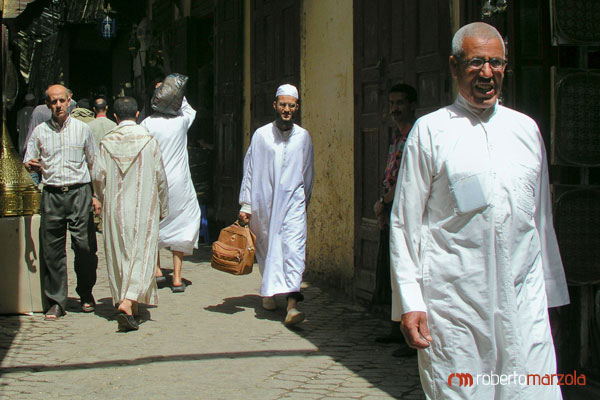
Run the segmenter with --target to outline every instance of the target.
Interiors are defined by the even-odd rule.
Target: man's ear
[[[120,121],[117,115],[115,114],[117,113],[113,113],[113,115],[117,124],[121,122]]]
[[[273,103],[273,108],[276,112],[277,110],[277,103],[276,99]]]
[[[137,110],[135,115],[136,121],[138,119],[139,115],[140,112],[138,111]]]
[[[449,59],[449,64],[451,75],[455,78],[457,78],[458,72],[458,66],[459,62],[456,58],[455,56],[450,56]]]

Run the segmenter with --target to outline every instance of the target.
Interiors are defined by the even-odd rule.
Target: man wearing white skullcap
[[[310,199],[314,178],[312,141],[309,132],[294,123],[294,117],[299,108],[297,88],[289,84],[278,87],[273,107],[276,113],[276,120],[256,130],[244,160],[244,172],[239,199],[241,206],[239,219],[244,222],[249,222],[252,230],[256,235],[256,254],[262,276],[262,283],[260,293],[263,298],[263,309],[276,310],[275,294],[287,294],[287,311],[284,323],[289,326],[299,323],[305,319],[304,313],[297,310],[296,304],[303,299],[300,288],[305,265],[307,222],[306,210]]]
[[[288,84],[282,84],[277,90],[276,94],[276,98],[280,96],[290,96],[296,98],[294,99],[298,99],[298,92],[296,87],[292,85]]]

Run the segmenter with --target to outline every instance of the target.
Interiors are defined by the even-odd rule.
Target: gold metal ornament
[[[15,149],[9,136],[6,122],[3,117],[2,126],[2,133],[0,153],[0,217],[6,217],[28,215],[39,213],[40,201],[40,193],[30,175],[25,168]]]

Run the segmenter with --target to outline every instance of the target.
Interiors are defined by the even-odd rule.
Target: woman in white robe
[[[187,102],[184,98],[178,115],[174,116],[159,113],[155,113],[142,121],[141,126],[145,127],[160,145],[169,187],[169,216],[160,223],[160,231],[159,248],[169,248],[173,254],[173,267],[172,288],[174,292],[183,292],[186,288],[182,280],[181,271],[183,256],[193,253],[194,248],[197,248],[201,218],[201,214],[189,167],[187,144],[187,132],[195,118],[196,112]],[[157,268],[157,277],[162,276],[162,272]]]

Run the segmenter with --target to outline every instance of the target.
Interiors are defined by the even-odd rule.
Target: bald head
[[[60,84],[55,84],[57,85],[52,85],[47,88],[46,93],[46,98],[49,98],[51,94],[57,95],[65,94],[63,95],[68,96],[68,89]]]
[[[52,119],[56,122],[62,125],[68,116],[67,108],[68,108],[70,102],[70,98],[68,94],[67,88],[61,85],[50,85],[46,91],[46,102],[47,106],[51,109],[52,113]]]
[[[502,45],[502,50],[505,58],[506,53],[503,39],[499,32],[491,25],[481,22],[474,22],[461,27],[455,34],[452,40],[452,56],[459,58],[463,58],[464,54],[464,50],[463,46],[465,38],[474,38],[487,40],[498,39]]]

